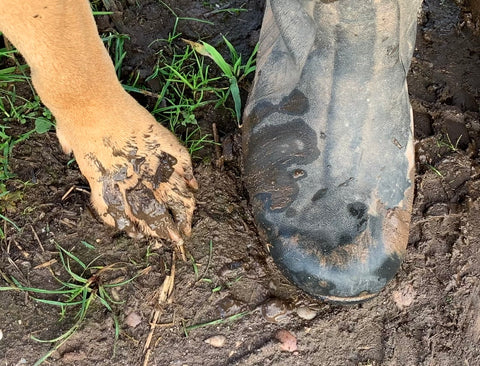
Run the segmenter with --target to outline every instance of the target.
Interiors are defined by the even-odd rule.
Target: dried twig
[[[45,252],[45,250],[40,240],[38,235],[32,225],[31,224],[29,225],[32,231],[34,236],[42,251],[43,252]]]
[[[58,262],[57,261],[56,259],[52,259],[48,261],[38,265],[32,268],[35,269],[39,269],[47,267],[49,267],[53,264]]]
[[[220,144],[218,132],[217,128],[216,123],[212,123],[212,128],[213,136],[215,144],[214,146],[215,150],[215,154],[216,160],[220,160],[221,156]]]
[[[23,248],[17,241],[13,239],[14,240],[12,240],[15,245],[17,248],[22,254],[25,258],[29,258],[30,256],[30,255],[27,251],[26,252]]]
[[[161,325],[158,324],[158,320],[160,316],[163,312],[163,307],[169,299],[173,291],[174,286],[175,272],[175,256],[176,258],[175,251],[172,255],[172,265],[170,275],[167,275],[160,289],[159,290],[157,303],[156,308],[153,313],[152,319],[150,323],[150,331],[145,342],[144,349],[144,359],[143,366],[147,366],[150,358],[151,350],[150,345],[156,328]],[[155,346],[158,343],[159,339],[155,342]]]
[[[62,201],[66,200],[66,199],[75,188],[75,185],[74,185],[70,187],[67,191],[62,197],[61,199]]]

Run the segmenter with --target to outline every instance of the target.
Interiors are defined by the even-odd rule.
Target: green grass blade
[[[89,249],[96,249],[94,245],[90,244],[89,243],[85,241],[81,241],[81,244],[88,248]]]
[[[233,315],[226,318],[217,319],[209,322],[195,325],[189,326],[185,328],[185,331],[189,331],[208,326],[216,325],[220,324],[234,321],[239,319],[251,313],[250,311],[247,311],[239,313]]]
[[[188,17],[178,17],[178,20],[193,21],[201,23],[210,25],[214,25],[215,23],[210,21],[196,18]]]
[[[87,267],[88,266],[84,263],[77,257],[72,253],[68,251],[59,245],[57,243],[56,246],[60,253],[62,252],[72,259],[78,264],[85,270]]]
[[[206,42],[202,42],[206,52],[208,52],[208,53],[212,59],[220,68],[225,75],[229,77],[234,77],[233,73],[232,68],[225,60],[221,54],[212,46]]]
[[[92,14],[95,16],[107,15],[111,15],[115,13],[111,11],[92,11]]]
[[[36,298],[33,297],[34,300],[38,302],[47,304],[51,305],[60,306],[72,306],[79,305],[83,303],[83,301],[70,302],[66,302],[51,300]]]
[[[11,220],[5,216],[1,214],[0,215],[0,219],[1,219],[9,223],[18,231],[22,230]]]
[[[241,57],[239,57],[238,53],[232,44],[227,39],[225,36],[222,36],[222,37],[230,52],[231,58],[232,58],[232,62],[236,64],[237,60],[241,59]]]
[[[68,258],[66,260],[66,266],[64,266],[64,268],[73,279],[80,283],[85,284],[89,281],[85,278],[79,275],[78,275],[74,272],[73,271],[70,266],[70,262]]]
[[[106,299],[104,298],[105,296],[105,289],[104,291],[101,287],[99,292],[100,294],[100,296],[98,296],[98,298],[101,303],[108,311],[113,312],[113,311],[110,305]]]
[[[259,44],[257,43],[252,53],[247,61],[245,65],[245,69],[248,70],[256,63],[256,57],[258,50],[258,48]],[[249,71],[248,74],[245,70],[245,75],[248,75]]]
[[[32,335],[31,338],[36,341],[42,343],[55,343],[59,341],[64,340],[69,337],[77,330],[80,325],[80,321],[77,321],[70,329],[61,335],[53,339],[45,340],[40,339]]]
[[[55,345],[54,347],[38,360],[35,362],[33,366],[38,366],[40,365],[46,360],[66,342],[73,333],[73,331],[71,334],[60,342]],[[34,338],[32,335],[32,339],[38,340]]]
[[[17,286],[19,290],[30,292],[46,294],[67,294],[72,292],[74,290],[68,290],[64,289],[58,290],[51,290],[36,288],[28,287],[24,286],[17,280],[13,277],[11,277],[12,281],[14,282],[15,286]]]
[[[182,83],[186,85],[192,90],[194,90],[195,89],[193,85],[186,79],[184,75],[183,75],[177,70],[173,67],[169,65],[166,65],[172,72],[174,74],[179,78]],[[178,82],[178,80],[172,79],[170,78],[166,80],[172,82]]]
[[[234,101],[237,124],[240,124],[241,116],[241,100],[240,93],[238,85],[236,78],[231,78],[230,81],[230,91],[232,95]]]
[[[120,326],[118,318],[115,314],[112,313],[113,318],[114,322],[115,330],[115,340],[118,340],[119,338],[120,330]]]

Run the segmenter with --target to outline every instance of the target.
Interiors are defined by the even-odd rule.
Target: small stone
[[[295,336],[291,333],[288,331],[284,329],[283,329],[276,332],[275,337],[277,340],[281,342],[281,343],[280,347],[282,351],[293,352],[297,351],[297,340]]]
[[[395,303],[400,310],[402,310],[412,304],[416,296],[416,292],[412,285],[408,284],[399,290],[397,290],[393,291],[392,296]]]
[[[272,323],[276,323],[288,320],[288,316],[291,312],[288,308],[287,304],[283,301],[279,299],[275,298],[269,300],[261,305],[261,313],[264,318],[268,321]]]
[[[138,314],[134,312],[132,312],[126,317],[125,322],[127,325],[134,328],[139,325],[142,321],[141,316]]]
[[[225,343],[226,339],[226,337],[222,335],[217,335],[209,338],[204,341],[205,343],[209,344],[214,347],[219,348],[223,347]]]
[[[316,311],[313,310],[306,306],[302,306],[296,309],[297,315],[301,318],[306,320],[310,320],[314,319],[317,315]]]
[[[4,339],[3,338],[3,332],[0,328],[0,340]]]
[[[115,301],[120,302],[121,300],[121,299],[118,289],[115,288],[111,288],[111,292],[112,296]]]

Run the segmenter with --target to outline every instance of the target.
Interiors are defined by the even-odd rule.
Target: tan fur
[[[53,112],[57,122],[57,134],[64,151],[73,153],[82,172],[88,180],[92,191],[92,203],[104,221],[136,235],[142,232],[149,235],[178,240],[180,232],[189,236],[193,210],[195,205],[192,190],[198,186],[193,176],[190,158],[187,151],[168,130],[158,124],[151,115],[124,91],[116,77],[112,62],[99,37],[88,1],[84,0],[0,0],[0,29],[24,56],[31,69],[33,84],[43,102]],[[170,161],[170,165],[165,163],[165,157]],[[152,203],[149,199],[155,197],[156,201]]]

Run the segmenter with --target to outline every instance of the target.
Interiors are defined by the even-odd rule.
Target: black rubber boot
[[[412,140],[412,117],[406,82],[415,39],[417,11],[421,0],[268,0],[261,35],[255,82],[245,110],[243,132],[245,179],[258,228],[269,244],[270,252],[276,263],[290,280],[309,294],[328,301],[350,303],[367,300],[377,294],[396,273],[403,259],[407,242],[413,192],[414,156]]]

